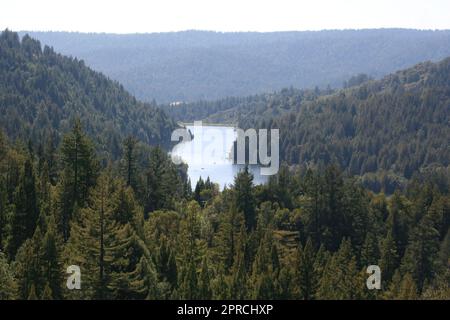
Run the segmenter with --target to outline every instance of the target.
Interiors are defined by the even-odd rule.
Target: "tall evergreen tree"
[[[211,281],[210,275],[210,271],[208,265],[207,259],[206,255],[203,259],[199,280],[199,298],[205,300],[209,300],[212,298]]]
[[[151,149],[149,157],[148,166],[146,173],[145,204],[145,214],[160,209],[172,209],[174,205],[173,200],[183,194],[183,185],[177,174],[177,170],[175,166],[169,158],[165,151],[159,147],[155,147]]]
[[[15,208],[12,219],[11,226],[11,238],[9,242],[9,253],[10,257],[14,257],[18,249],[24,241],[32,236],[35,230],[39,212],[37,200],[35,180],[31,159],[27,159],[24,165],[23,174],[22,172],[19,186],[15,196]]]
[[[87,207],[80,210],[79,216],[72,224],[73,232],[67,244],[65,258],[67,263],[79,265],[82,270],[85,288],[82,293],[87,297],[102,299],[115,297],[124,298],[122,294],[131,290],[128,286],[131,277],[135,270],[136,265],[140,260],[137,240],[130,223],[123,224],[115,220],[114,212],[117,212],[117,204],[120,191],[116,189],[113,181],[108,176],[102,176],[92,194]],[[129,259],[133,259],[137,262],[135,264]]]
[[[298,287],[299,285],[299,298],[303,300],[310,300],[314,298],[314,295],[317,288],[317,283],[318,279],[315,270],[314,266],[315,262],[315,255],[312,240],[308,238],[308,240],[304,247],[302,248],[299,246],[297,254],[297,274],[296,272]]]
[[[224,266],[226,270],[229,270],[233,264],[236,256],[236,251],[238,246],[239,236],[242,226],[244,226],[244,218],[242,213],[236,211],[236,208],[233,206],[229,211],[222,214],[219,224],[218,232],[215,234],[214,241],[216,252],[214,254],[218,256],[220,263]]]
[[[386,237],[383,241],[381,247],[381,255],[379,264],[381,269],[383,272],[383,281],[387,282],[391,280],[399,264],[399,257],[397,251],[397,247],[395,243],[392,231],[389,231]]]
[[[45,235],[43,236],[40,254],[40,262],[43,281],[47,283],[43,293],[46,299],[62,299],[62,287],[61,289],[63,271],[61,261],[61,244],[62,240],[57,232],[56,224],[53,217],[49,216],[47,223],[47,229]]]
[[[234,299],[244,299],[248,296],[247,281],[247,274],[245,257],[246,251],[246,236],[245,227],[243,223],[241,226],[241,230],[237,238],[235,251],[235,256],[233,259],[233,264],[231,268],[231,272],[229,282],[229,290],[230,296]]]
[[[248,231],[255,229],[256,224],[255,199],[253,192],[253,175],[249,171],[247,165],[242,171],[237,174],[234,181],[235,205],[238,211],[244,213],[245,223]]]
[[[434,278],[438,265],[439,239],[439,232],[434,228],[432,219],[428,213],[421,220],[417,226],[412,232],[410,242],[406,250],[401,269],[403,274],[410,274],[416,282],[417,289],[421,292],[423,286],[425,281]]]
[[[39,227],[37,227],[33,237],[26,240],[19,249],[17,253],[14,265],[18,289],[18,295],[20,299],[27,299],[32,292],[37,297],[42,291],[44,286],[42,272],[42,266],[40,256],[41,248],[43,241],[43,235]]]
[[[365,240],[361,248],[360,257],[360,266],[364,268],[365,266],[366,268],[371,265],[375,265],[378,263],[380,256],[379,248],[378,244],[378,240],[376,236],[373,232],[369,231],[366,236]]]
[[[61,148],[61,154],[63,169],[63,175],[60,186],[59,193],[60,212],[59,215],[59,225],[65,241],[69,238],[70,232],[70,224],[75,206],[84,207],[88,199],[90,189],[95,185],[98,174],[98,165],[93,148],[92,143],[83,132],[80,121],[76,120],[71,132],[64,136]]]
[[[126,297],[121,297],[124,299],[136,298],[150,300],[160,299],[163,297],[160,289],[156,270],[154,264],[152,260],[147,258],[146,255],[142,255],[141,259],[138,264],[134,272],[130,273],[128,279],[125,279],[129,282],[126,285],[128,286],[130,291]]]
[[[166,283],[170,286],[169,290],[172,290],[177,287],[178,273],[177,267],[177,263],[175,257],[175,251],[170,245],[167,240],[165,236],[162,236],[161,243],[156,256],[156,266],[158,273],[160,277],[160,281]]]
[[[135,191],[137,186],[136,184],[138,182],[136,181],[137,167],[136,151],[137,139],[132,136],[128,136],[123,142],[123,162],[124,167],[125,179],[127,186],[131,186]]]
[[[352,252],[351,244],[349,240],[344,239],[339,249],[329,260],[320,281],[316,296],[320,299],[329,299],[346,300],[361,299],[362,297],[363,287],[365,287],[365,281],[361,278],[359,270],[358,270],[355,257]]]

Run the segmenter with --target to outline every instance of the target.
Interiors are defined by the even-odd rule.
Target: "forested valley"
[[[260,111],[257,118],[245,117],[237,120],[246,128],[252,125],[289,128],[281,137],[283,163],[278,174],[263,185],[255,185],[247,168],[238,173],[233,184],[222,190],[208,179],[198,181],[192,190],[185,165],[175,165],[167,153],[171,130],[176,123],[159,108],[136,101],[120,85],[89,69],[80,61],[59,55],[28,37],[20,40],[15,32],[5,31],[0,36],[0,289],[0,299],[373,299],[450,299],[450,187],[448,143],[448,60],[437,65],[425,63],[426,77],[409,81],[399,80],[398,89],[391,91],[385,81],[364,83],[341,92],[285,90],[276,95],[256,98],[269,113],[289,105],[269,124]],[[386,170],[396,164],[407,182],[392,190],[371,190],[362,184],[360,174],[370,172],[355,164],[353,172],[345,165],[348,158],[359,157],[361,163],[386,163]],[[368,290],[366,269],[369,265],[379,265],[382,271],[382,290]],[[77,264],[81,271],[81,290],[68,290],[66,267]],[[392,147],[385,160],[378,160],[379,150],[388,146]],[[309,139],[310,145],[298,154],[294,149],[307,143],[301,139]],[[316,156],[324,161],[315,165],[304,165]],[[411,175],[399,164],[411,162]],[[434,163],[440,164],[435,170],[419,170]],[[415,159],[416,151],[426,158]],[[344,149],[345,161],[338,157]],[[393,160],[388,157],[400,151]],[[399,129],[392,130],[395,122]]]
[[[438,63],[422,63],[413,67],[385,77],[381,80],[372,80],[366,75],[356,76],[348,80],[346,89],[338,90],[325,89],[303,90],[288,88],[272,94],[264,94],[240,98],[228,98],[216,101],[205,101],[174,106],[161,106],[177,119],[184,115],[188,119],[204,119],[208,122],[237,124],[241,128],[280,128],[280,158],[291,166],[323,168],[331,164],[336,164],[347,173],[358,177],[364,186],[376,192],[391,194],[397,189],[405,187],[410,178],[424,173],[443,177],[448,175],[450,156],[449,142],[450,130],[450,57]]]

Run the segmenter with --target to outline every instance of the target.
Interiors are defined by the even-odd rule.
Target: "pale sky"
[[[0,29],[8,28],[15,31],[70,31],[91,32],[136,33],[159,32],[188,30],[239,31],[282,31],[336,29],[387,28],[393,27],[423,29],[450,29],[450,0],[272,0],[126,0],[4,0],[0,5]]]

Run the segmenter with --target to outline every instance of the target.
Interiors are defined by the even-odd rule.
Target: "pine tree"
[[[365,267],[366,268],[371,265],[376,265],[380,259],[380,255],[377,238],[373,232],[369,231],[366,236],[364,243],[362,246],[360,256],[360,266],[364,268]],[[387,258],[386,255],[385,258]]]
[[[33,171],[33,167],[30,159],[27,159],[24,165],[24,169],[22,174],[17,192],[15,196],[15,210],[13,214],[11,226],[11,238],[9,242],[9,253],[10,257],[14,257],[18,249],[24,241],[32,236],[35,230],[37,221],[39,214],[35,185],[35,179]]]
[[[187,266],[183,269],[181,284],[180,289],[180,293],[183,299],[192,300],[199,298],[198,285],[198,279],[196,265],[195,261],[187,261]]]
[[[128,186],[132,187],[135,191],[137,186],[136,183],[136,173],[137,169],[136,154],[136,147],[137,141],[133,136],[128,136],[123,142],[123,158],[124,164],[125,180]]]
[[[61,289],[62,280],[61,249],[61,244],[62,240],[57,233],[56,226],[53,217],[48,217],[47,230],[43,238],[40,253],[40,262],[43,281],[46,281],[46,286],[48,286],[47,295],[51,292],[51,297],[55,299],[62,299],[62,287]]]
[[[17,253],[14,266],[18,289],[18,297],[21,299],[27,299],[30,294],[32,286],[35,294],[40,293],[44,286],[42,272],[42,266],[40,256],[41,248],[43,240],[43,234],[38,226],[32,238],[26,240],[19,249]]]
[[[249,171],[247,165],[244,170],[238,173],[234,180],[235,204],[238,212],[242,212],[244,214],[245,222],[248,231],[255,229],[256,223],[255,200],[253,192],[253,175]]]
[[[210,276],[210,272],[207,261],[206,255],[203,259],[203,261],[201,271],[199,279],[199,299],[208,300],[212,299],[211,281]]]
[[[299,287],[299,298],[303,300],[310,300],[314,298],[314,294],[316,290],[317,286],[317,276],[315,273],[314,262],[315,264],[315,256],[312,242],[309,238],[303,249],[299,246],[297,253],[297,272],[296,276]]]
[[[274,280],[271,274],[267,272],[261,274],[260,275],[256,280],[252,296],[252,299],[263,300],[271,300],[276,298],[276,290]]]
[[[317,174],[310,170],[308,170],[305,175],[302,185],[302,189],[304,190],[305,196],[307,200],[307,204],[305,207],[305,214],[307,223],[305,227],[306,231],[313,241],[315,246],[317,247],[321,244],[322,236],[322,230],[323,225],[322,221],[323,201],[323,184],[321,177]]]
[[[221,215],[221,217],[218,231],[215,235],[214,240],[215,250],[215,254],[218,258],[220,262],[225,268],[225,270],[229,270],[233,264],[236,256],[236,249],[238,245],[240,231],[244,225],[244,217],[242,213],[236,211],[236,208],[233,206],[230,210]]]
[[[146,264],[147,269],[154,270],[153,260],[150,266],[150,253],[146,252],[146,248],[129,223],[124,225],[118,225],[118,230],[114,233],[115,241],[115,245],[109,250],[112,257],[111,261],[107,261],[107,268],[106,268],[108,283],[108,293],[115,299],[134,299],[145,298],[140,295],[141,290],[135,291],[135,287],[131,286],[131,279],[136,280],[136,269],[140,268],[141,257],[146,256]],[[146,280],[145,275],[142,274],[144,281]],[[157,281],[152,285],[157,286]],[[154,288],[148,288],[150,292]]]
[[[140,299],[153,300],[162,298],[160,290],[158,286],[158,282],[157,273],[154,264],[152,260],[147,258],[146,255],[142,255],[141,259],[136,268],[135,271],[130,274],[128,279],[129,281],[129,286],[131,294],[123,298],[125,299],[136,298]]]
[[[129,223],[123,224],[115,220],[120,190],[114,182],[107,176],[102,176],[92,194],[87,207],[80,210],[79,218],[72,224],[73,232],[67,244],[65,257],[67,263],[79,265],[82,271],[84,287],[83,294],[90,298],[104,299],[113,297],[122,298],[128,293],[133,296],[132,288],[128,287],[143,250],[133,229]]]
[[[248,293],[247,290],[247,272],[245,262],[245,257],[246,237],[245,226],[242,224],[240,233],[237,238],[236,245],[236,249],[235,256],[233,259],[233,264],[231,268],[231,272],[229,282],[229,288],[230,294],[233,299],[245,299]]]
[[[408,205],[407,201],[401,196],[399,192],[395,192],[390,202],[390,212],[387,221],[387,228],[388,232],[390,232],[394,242],[395,242],[398,257],[402,257],[404,254],[408,240],[408,230],[406,226],[406,222],[408,218]]]
[[[295,286],[294,282],[295,280],[294,273],[291,268],[290,265],[282,265],[280,271],[278,279],[280,290],[279,300],[288,300],[293,299],[297,296],[294,295],[294,286]]]
[[[361,298],[361,287],[365,285],[365,281],[361,279],[359,270],[358,270],[355,257],[352,252],[351,244],[349,240],[344,239],[339,249],[329,260],[321,278],[317,294],[318,299],[326,299],[349,300]]]
[[[69,238],[70,232],[70,222],[72,218],[73,210],[75,205],[83,208],[88,200],[89,190],[95,185],[98,174],[98,165],[91,141],[87,138],[82,129],[80,121],[76,120],[71,132],[64,136],[61,149],[63,172],[63,176],[61,181],[59,201],[60,203],[60,217],[59,222],[62,234],[65,241]]]
[[[112,218],[116,221],[121,224],[131,223],[132,225],[135,221],[134,220],[139,214],[140,209],[138,203],[136,202],[132,188],[125,185],[122,180],[114,181],[114,192],[116,196],[110,200],[114,201],[112,214]]]
[[[278,284],[276,280],[278,270],[275,270],[273,262],[274,260],[272,254],[273,241],[272,234],[273,233],[272,229],[268,229],[261,240],[253,262],[251,276],[249,280],[252,289],[251,298],[254,299],[275,299],[279,294]]]
[[[179,294],[185,299],[198,299],[199,294],[198,289],[198,278],[197,269],[204,255],[206,248],[206,243],[200,236],[200,216],[201,210],[199,204],[195,201],[190,201],[185,209],[185,215],[180,224],[180,231],[181,253],[181,261],[184,261],[184,265],[180,266],[181,271],[180,274],[180,289]]]
[[[166,283],[170,286],[169,291],[177,287],[177,280],[178,276],[177,265],[175,257],[175,253],[169,244],[167,238],[164,236],[162,236],[161,243],[156,256],[156,268],[160,277],[160,281]]]
[[[381,256],[379,264],[381,269],[383,272],[383,281],[389,282],[392,278],[393,275],[399,264],[398,259],[397,247],[395,243],[392,231],[389,231],[381,246]]]
[[[205,184],[201,176],[200,176],[199,180],[198,180],[194,190],[194,200],[198,202],[201,205],[203,205],[201,196],[201,192],[205,189]]]
[[[176,168],[165,151],[159,147],[153,147],[150,152],[148,164],[148,167],[145,173],[146,179],[144,206],[145,212],[147,214],[156,210],[163,209],[172,209],[174,206],[174,200],[180,197],[184,192],[182,183],[177,173],[177,169]]]
[[[344,183],[342,174],[336,166],[331,166],[326,168],[324,176],[324,197],[325,207],[323,221],[322,241],[328,249],[334,251],[338,249],[341,240],[346,231],[346,227],[344,223],[346,220],[343,215],[348,210],[344,202]]]
[[[420,293],[425,282],[425,281],[433,278],[438,267],[439,239],[439,232],[434,228],[432,218],[427,213],[421,220],[417,226],[412,232],[410,238],[410,242],[407,248],[403,259],[401,268],[403,273],[408,273],[413,277]]]

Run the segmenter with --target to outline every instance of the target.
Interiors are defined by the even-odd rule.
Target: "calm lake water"
[[[219,184],[221,189],[233,183],[236,174],[243,169],[243,165],[237,165],[233,164],[232,150],[233,144],[236,139],[236,132],[234,127],[224,126],[198,126],[188,125],[187,129],[191,131],[194,137],[191,141],[187,141],[177,144],[171,151],[172,156],[180,157],[184,162],[188,164],[188,174],[190,178],[193,190],[200,177],[205,180],[209,177],[211,181]],[[261,184],[267,182],[267,176],[260,175],[260,169],[258,165],[248,167],[254,176],[254,184]]]

